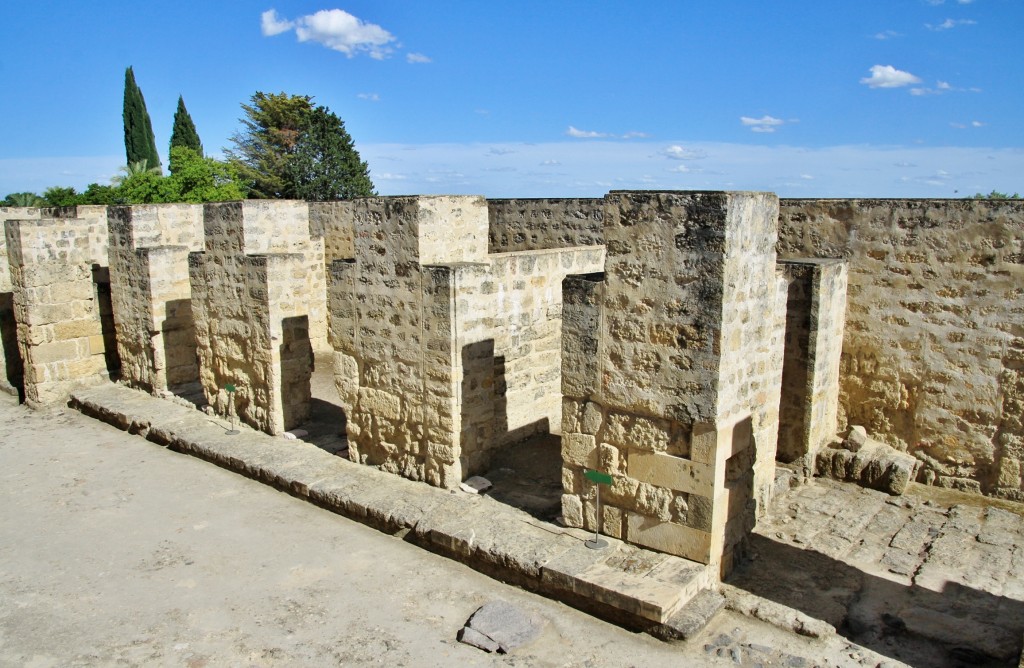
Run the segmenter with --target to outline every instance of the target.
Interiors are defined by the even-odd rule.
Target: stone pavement
[[[239,435],[227,435],[228,423],[197,410],[117,385],[110,384],[76,391],[69,403],[80,411],[173,450],[191,454],[269,484],[328,509],[466,563],[483,572],[562,601],[620,625],[666,637],[688,636],[704,624],[683,606],[710,584],[704,565],[608,539],[609,548],[590,550],[583,544],[593,534],[540,521],[528,513],[486,496],[449,491],[406,480],[335,456],[316,439],[317,444],[268,436],[239,425]],[[700,599],[705,616],[713,615],[724,603],[718,595]]]
[[[916,665],[1017,665],[1024,627],[1024,506],[913,484],[905,497],[897,497],[828,480],[819,479],[789,491],[776,500],[771,517],[759,524],[751,541],[751,558],[729,581],[731,585],[801,611],[836,627],[843,635],[874,650]],[[922,654],[932,658],[921,664]]]

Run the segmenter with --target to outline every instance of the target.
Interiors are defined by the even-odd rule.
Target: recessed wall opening
[[[24,364],[17,338],[17,325],[13,302],[13,292],[0,293],[0,344],[2,348],[5,367],[3,371],[7,387],[16,392],[20,403],[24,403],[25,399],[24,374]]]
[[[118,352],[114,317],[110,281],[110,274],[109,267],[104,267],[97,264],[92,264],[92,278],[104,345],[104,355],[106,370],[112,380],[119,380],[121,371],[121,360]]]

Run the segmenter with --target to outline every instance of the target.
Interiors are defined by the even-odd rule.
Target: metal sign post
[[[612,479],[610,475],[595,470],[585,469],[584,473],[585,477],[596,485],[596,503],[595,534],[593,538],[585,542],[586,547],[593,549],[602,549],[608,547],[609,543],[600,536],[600,532],[602,516],[600,498],[600,491],[601,485],[612,485]]]
[[[228,394],[228,411],[231,427],[226,433],[228,435],[237,435],[241,432],[235,428],[236,414],[234,400],[234,394],[236,389],[234,384],[229,383],[224,386]]]

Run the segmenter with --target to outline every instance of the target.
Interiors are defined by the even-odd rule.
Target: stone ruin
[[[54,209],[0,209],[6,227],[0,262],[1,383],[33,406],[62,401],[73,387],[112,378],[151,394],[203,404],[272,435],[299,427],[309,418],[314,355],[331,357],[351,460],[446,489],[486,470],[495,456],[534,434],[560,435],[563,522],[708,565],[715,578],[728,572],[777,487],[777,468],[810,477],[847,429],[860,424],[871,436],[915,457],[917,480],[1020,500],[1024,497],[1024,206],[1018,202],[867,200],[780,200],[771,193],[614,191],[598,199],[494,200],[464,196],[377,197],[343,202],[259,201]],[[588,470],[611,476],[599,512]]]

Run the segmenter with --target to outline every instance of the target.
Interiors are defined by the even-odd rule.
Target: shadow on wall
[[[164,307],[165,316],[161,328],[167,387],[177,395],[192,390],[200,380],[196,336],[191,302],[190,298],[166,301]]]
[[[559,436],[550,434],[550,426],[547,417],[513,429],[509,428],[505,356],[494,356],[494,340],[486,340],[464,346],[462,350],[462,427],[460,436],[463,476],[483,475],[494,487],[487,494],[496,500],[524,511],[543,521],[552,521],[561,513],[561,445]]]
[[[92,264],[92,278],[97,304],[97,309],[100,320],[102,336],[104,344],[104,354],[106,370],[112,380],[116,380],[120,377],[121,361],[118,353],[110,283],[109,267]]]
[[[748,538],[756,523],[757,506],[754,491],[754,483],[757,446],[754,435],[751,417],[747,416],[733,427],[733,438],[745,441],[744,447],[727,459],[725,466],[725,486],[728,492],[728,504],[726,509],[725,544],[724,564],[726,572],[743,557],[748,547]]]
[[[4,377],[9,385],[17,391],[19,403],[24,403],[25,399],[24,376],[24,364],[17,338],[17,324],[15,317],[13,302],[13,293],[0,293],[0,342],[2,346],[5,362]]]
[[[307,315],[284,318],[282,322],[282,342],[280,346],[280,377],[281,399],[284,430],[291,430],[306,422],[310,418],[311,390],[311,381],[314,368],[314,359]]]
[[[1024,602],[991,594],[951,582],[946,583],[941,593],[915,585],[902,584],[866,573],[850,565],[809,549],[803,549],[756,534],[750,536],[749,545],[753,559],[740,565],[726,582],[758,596],[790,607],[833,625],[841,635],[872,650],[915,666],[1016,666],[1024,630]]]

